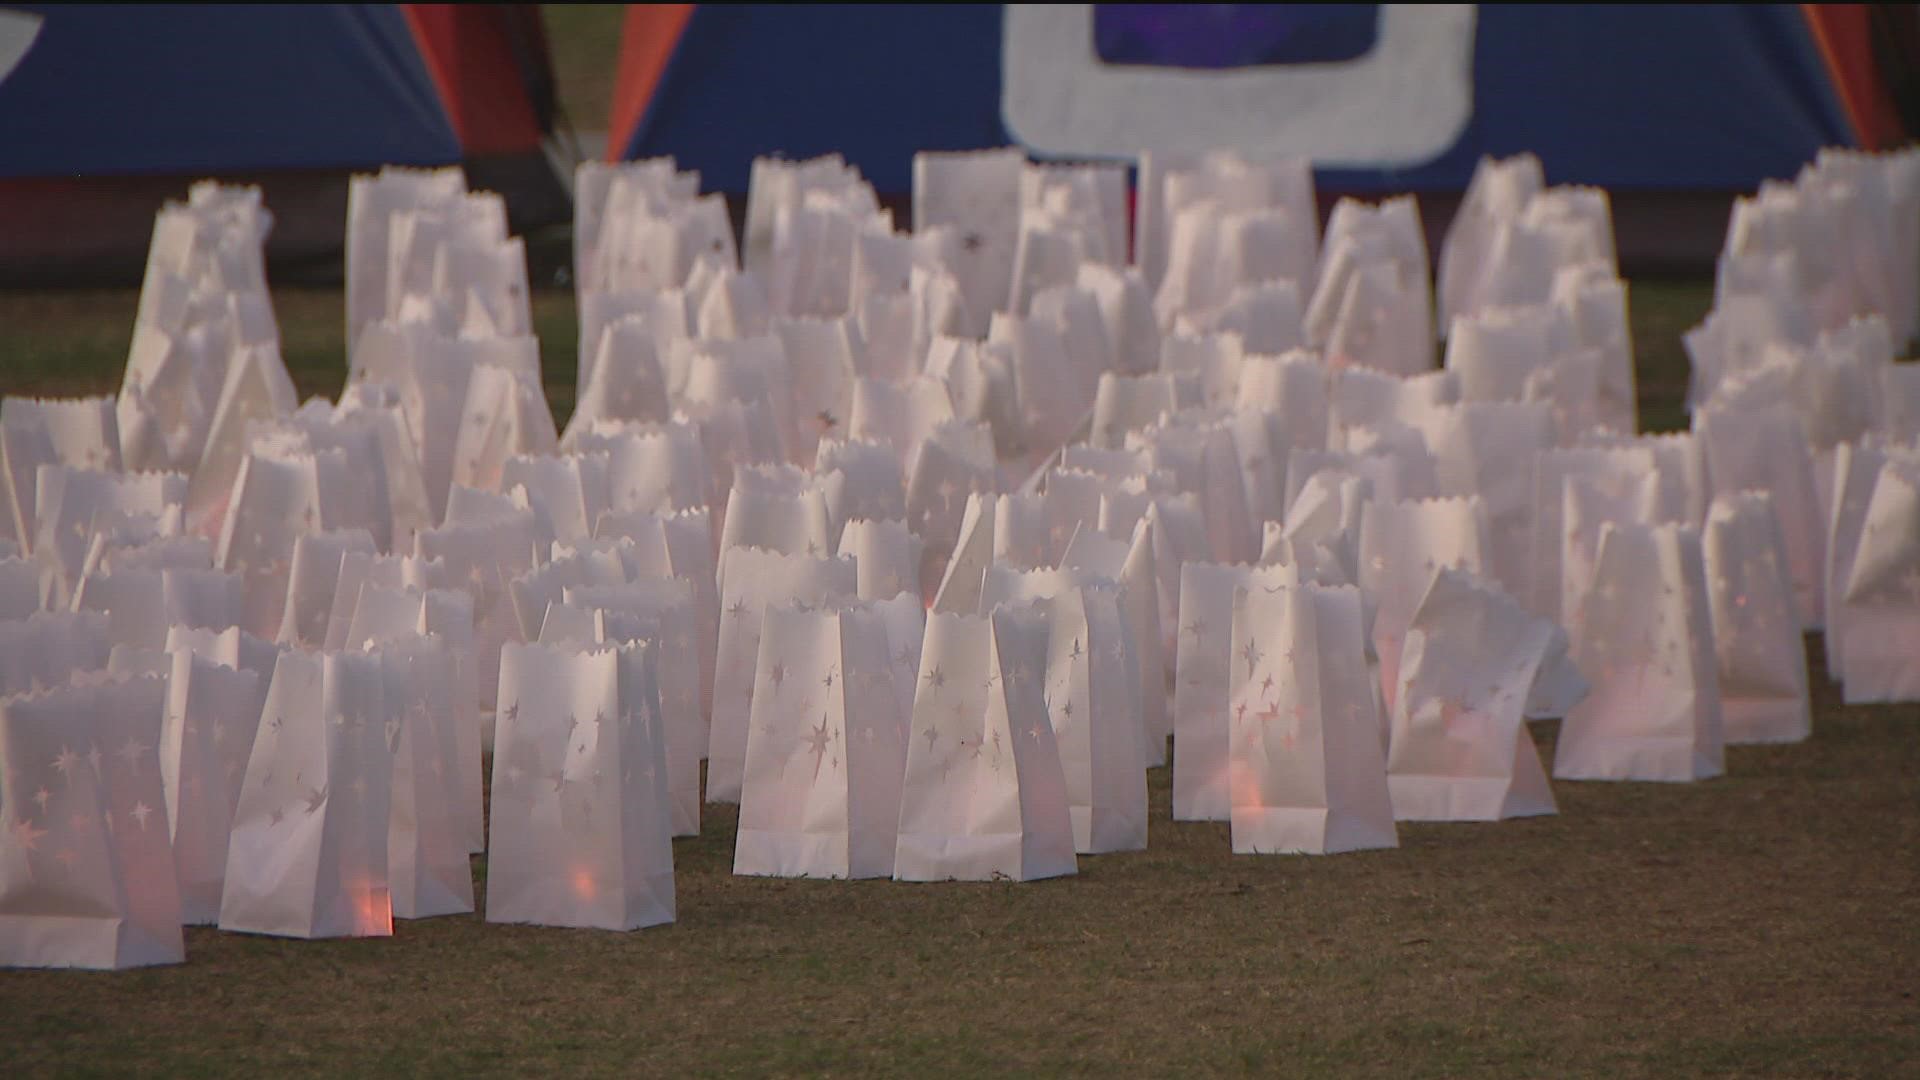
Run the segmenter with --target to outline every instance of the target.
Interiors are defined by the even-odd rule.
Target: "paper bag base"
[[[1531,738],[1523,729],[1516,740],[1512,777],[1461,777],[1389,774],[1389,787],[1396,821],[1495,821],[1511,818],[1557,814],[1557,804]]]
[[[1141,783],[1142,804],[1136,814],[1084,806],[1068,806],[1077,854],[1097,854],[1144,850],[1147,846],[1147,825],[1144,801],[1144,781]]]
[[[925,837],[902,833],[896,849],[894,880],[926,882],[955,880],[970,881],[1008,880],[1027,881],[1076,874],[1078,865],[1071,850],[1052,850],[1019,834],[987,835],[967,837]]]
[[[838,879],[888,878],[894,874],[894,836],[875,837],[878,842],[861,843],[857,837],[851,841],[843,834],[806,835],[801,833],[741,828],[737,833],[733,873],[737,875],[803,878]]]
[[[690,789],[683,785],[676,787],[670,784],[668,793],[670,836],[674,838],[693,837],[700,835],[700,796],[696,763],[693,785]]]
[[[1353,851],[1398,848],[1397,834],[1391,821],[1380,822],[1338,813],[1322,808],[1244,807],[1231,810],[1230,824],[1234,854],[1334,854]]]
[[[1191,736],[1177,737],[1173,764],[1172,819],[1178,821],[1229,821],[1231,804],[1231,780],[1226,767],[1229,749],[1223,726],[1220,739],[1204,739]],[[1188,746],[1186,768],[1182,767],[1181,746]]]
[[[0,915],[0,967],[112,970],[181,963],[185,960],[184,940],[179,930],[158,936],[124,919],[37,915]]]
[[[1671,782],[1689,782],[1717,777],[1724,771],[1723,764],[1696,750],[1692,740],[1651,738],[1610,738],[1570,741],[1564,724],[1557,747],[1553,774],[1554,779]]]
[[[475,909],[470,868],[463,867],[465,875],[464,889],[458,875],[450,866],[445,872],[435,874],[421,873],[416,881],[407,881],[397,875],[390,882],[393,918],[416,919],[458,914],[471,914]]]
[[[610,930],[623,932],[675,922],[676,908],[673,874],[669,872],[647,875],[628,889],[623,899],[617,888],[605,888],[589,874],[570,880],[544,875],[489,874],[486,919],[488,923],[518,923],[555,927]]]
[[[1805,697],[1795,700],[1722,698],[1723,740],[1728,744],[1798,743],[1807,739],[1811,733],[1810,707]]]

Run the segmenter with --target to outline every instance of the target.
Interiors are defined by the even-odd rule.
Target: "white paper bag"
[[[1173,665],[1166,655],[1159,616],[1158,591],[1151,524],[1144,522],[1137,524],[1130,542],[1107,537],[1082,524],[1073,534],[1060,561],[1061,568],[1087,571],[1118,583],[1121,589],[1119,602],[1134,653],[1144,746],[1144,764],[1150,768],[1167,764],[1167,741],[1173,730],[1169,704],[1168,678]]]
[[[1561,779],[1690,781],[1719,775],[1724,770],[1721,709],[1710,608],[1698,534],[1685,526],[1608,525],[1603,526],[1591,589],[1571,622],[1575,662],[1593,683],[1591,693],[1567,714],[1558,736],[1553,775]]]
[[[1129,631],[1122,616],[1117,587],[1078,587],[1061,591],[1039,605],[1048,617],[1048,640],[1044,680],[1048,710],[1065,779],[1076,853],[1088,854],[1145,849],[1147,841],[1146,791],[1143,728],[1136,691],[1139,677]]]
[[[1230,643],[1235,659],[1230,694],[1234,716],[1230,745],[1231,799],[1230,824],[1235,854],[1288,853],[1326,854],[1398,846],[1364,645],[1360,596],[1355,589],[1300,586],[1277,591],[1236,589]]]
[[[790,606],[769,609],[765,616],[746,751],[734,869],[735,874],[843,878],[892,876],[899,823],[908,716],[895,692],[886,628],[880,615],[864,604],[848,608],[811,610]]]
[[[846,523],[836,555],[854,558],[856,567],[857,593],[861,599],[877,601],[890,599],[904,591],[920,599],[919,575],[924,545],[920,539],[912,535],[903,520],[870,521],[856,519]]]
[[[160,535],[179,532],[179,516],[187,491],[186,477],[171,473],[123,474],[42,465],[36,471],[34,557],[48,573],[47,594],[50,606],[65,606],[78,583],[93,534],[136,517],[156,517]]]
[[[1125,374],[1141,374],[1153,370],[1159,362],[1159,329],[1154,318],[1150,295],[1138,269],[1083,263],[1077,272],[1076,283],[1093,294],[1098,304],[1114,354],[1116,371]]]
[[[1231,805],[1230,741],[1231,737],[1230,691],[1236,677],[1230,646],[1235,590],[1276,589],[1299,582],[1287,567],[1260,567],[1192,562],[1182,566],[1178,640],[1172,708],[1173,741],[1172,812],[1174,820],[1229,820]]]
[[[578,452],[604,452],[608,454],[608,507],[615,512],[670,512],[708,507],[713,475],[698,426],[678,421],[661,425],[622,425],[598,424],[588,427],[574,440],[573,449]]]
[[[1487,582],[1464,572],[1445,569],[1438,571],[1411,620],[1402,657],[1387,760],[1388,779],[1396,820],[1483,821],[1556,813],[1556,803],[1523,716],[1529,692],[1549,651],[1554,628],[1548,620],[1530,615],[1517,602]]]
[[[225,380],[211,418],[206,441],[198,465],[193,469],[186,499],[189,528],[204,535],[216,535],[221,529],[228,494],[239,490],[236,478],[246,451],[248,429],[251,423],[291,414],[297,404],[294,387],[275,344],[238,346],[227,361]]]
[[[1163,655],[1173,652],[1177,613],[1180,567],[1190,561],[1206,561],[1209,550],[1206,530],[1197,499],[1190,495],[1173,496],[1152,494],[1141,489],[1142,485],[1130,482],[1102,496],[1098,528],[1108,536],[1132,536],[1144,521],[1149,532],[1156,568]]]
[[[691,582],[694,598],[694,634],[699,665],[700,713],[703,719],[711,714],[720,611],[712,530],[707,510],[701,509],[670,515],[604,514],[595,531],[598,537],[630,537],[649,557],[630,569],[635,577],[674,577]]]
[[[1335,436],[1345,426],[1377,425],[1389,421],[1413,423],[1430,412],[1433,406],[1455,404],[1462,398],[1458,377],[1454,372],[1439,370],[1406,376],[1360,367],[1345,367],[1332,372],[1328,393],[1329,407],[1327,427],[1330,446],[1345,444]]]
[[[299,646],[311,648],[322,646],[326,639],[343,560],[349,553],[370,556],[377,550],[374,540],[364,529],[343,529],[301,535],[294,544],[281,625],[276,640]]]
[[[1550,408],[1538,403],[1476,402],[1434,409],[1423,428],[1435,459],[1441,495],[1479,497],[1485,504],[1492,545],[1486,570],[1513,596],[1529,596],[1534,458],[1555,444]]]
[[[486,906],[488,921],[630,930],[673,921],[676,911],[665,780],[665,762],[653,661],[645,646],[575,650],[552,646],[512,644],[501,658],[499,753],[495,754]]]
[[[953,270],[966,298],[967,309],[976,317],[971,331],[976,335],[985,332],[988,315],[999,308],[1010,292],[1018,228],[1019,186],[1025,155],[1017,149],[947,153],[923,151],[914,155],[913,226],[916,234],[938,226],[950,227],[960,235],[960,249]]]
[[[24,619],[40,610],[42,579],[42,570],[36,563],[17,557],[0,558],[0,620]]]
[[[936,613],[929,617],[913,709],[894,870],[896,880],[1032,880],[1075,873],[1074,839],[1064,777],[1042,686],[1048,629],[1043,612],[1003,608],[985,616]]]
[[[1152,467],[1171,473],[1178,490],[1197,493],[1205,520],[1210,554],[1215,561],[1249,561],[1257,552],[1259,538],[1256,524],[1249,518],[1244,487],[1240,478],[1239,460],[1230,429],[1218,424],[1184,423],[1176,421],[1129,437],[1130,443],[1150,449]]]
[[[122,464],[114,398],[41,399],[9,396],[0,401],[0,478],[0,495],[5,495],[6,535],[17,539],[29,552],[37,535],[37,468],[43,465],[63,465],[73,468],[117,472]]]
[[[1105,371],[1100,377],[1094,402],[1091,438],[1096,446],[1115,449],[1125,446],[1128,433],[1142,430],[1157,424],[1164,416],[1201,403],[1198,380],[1192,376],[1163,372],[1128,376]]]
[[[1735,412],[1708,407],[1695,414],[1696,431],[1704,449],[1714,492],[1724,494],[1753,489],[1770,493],[1786,544],[1787,565],[1794,585],[1796,611],[1804,629],[1818,628],[1823,612],[1824,534],[1814,482],[1811,454],[1802,427],[1794,415],[1782,408]]]
[[[1727,743],[1796,742],[1806,738],[1811,730],[1806,651],[1793,609],[1790,580],[1786,577],[1784,550],[1769,496],[1750,492],[1715,498],[1702,535],[1703,557],[1717,657],[1724,737]]]
[[[815,483],[820,489],[827,505],[829,535],[837,545],[841,541],[845,524],[854,519],[878,520],[889,519],[904,520],[906,511],[905,473],[891,448],[880,443],[821,439],[815,459]]]
[[[1661,523],[1659,477],[1644,474],[1628,479],[1603,475],[1595,477],[1575,474],[1562,479],[1562,519],[1563,529],[1560,616],[1563,625],[1572,629],[1582,618],[1597,568],[1601,534],[1608,525],[1651,525]]]
[[[984,577],[994,561],[993,550],[997,525],[997,499],[977,493],[968,496],[958,538],[950,557],[945,561],[931,607],[934,612],[971,613],[979,609]]]
[[[658,423],[670,420],[671,407],[666,382],[657,351],[657,321],[635,313],[610,322],[601,331],[592,349],[592,363],[583,363],[580,372],[580,390],[561,445],[571,445],[577,432],[583,431],[595,420],[616,420]],[[588,330],[583,320],[582,334]]]
[[[238,623],[241,615],[241,589],[239,576],[212,570],[160,569],[130,569],[90,576],[83,581],[74,601],[76,610],[102,611],[108,615],[108,632],[111,642],[155,650],[163,647],[170,627],[177,624],[221,630]]]
[[[822,439],[841,437],[851,416],[853,383],[863,363],[858,358],[865,348],[851,319],[781,318],[773,326],[783,343],[789,366],[792,395],[783,405],[795,463],[811,468],[815,449]]]
[[[543,539],[574,542],[588,537],[600,516],[611,508],[611,455],[603,451],[589,451],[560,456],[521,456],[509,459],[502,472],[502,490],[523,501],[534,515]]]
[[[1920,465],[1902,456],[1883,464],[1873,488],[1841,609],[1840,673],[1847,703],[1920,700],[1920,696],[1920,588]]]
[[[279,656],[233,819],[219,919],[221,929],[301,938],[391,936],[392,925],[387,846],[393,750],[379,655],[372,653],[287,653]]]
[[[862,377],[854,381],[847,429],[850,438],[892,446],[904,470],[909,466],[922,442],[939,425],[957,416],[949,388],[938,379],[923,377],[894,381]],[[978,410],[969,419],[990,419]],[[1005,392],[1011,397],[1010,383]],[[1003,373],[1009,381],[1010,373]]]
[[[1607,448],[1582,447],[1541,452],[1534,461],[1534,489],[1529,608],[1558,621],[1565,613],[1562,609],[1562,551],[1567,542],[1564,512],[1567,500],[1564,490],[1568,478],[1576,475],[1590,480],[1616,501],[1640,487],[1640,479],[1656,472],[1657,466],[1650,450],[1626,446]],[[1590,540],[1597,543],[1597,523]]]
[[[1487,280],[1498,268],[1488,265],[1495,234],[1501,224],[1518,217],[1532,195],[1545,187],[1540,160],[1529,152],[1502,159],[1485,156],[1478,160],[1462,201],[1449,225],[1442,246],[1437,278],[1442,326],[1451,325],[1454,316],[1474,313],[1482,304]]]
[[[299,536],[320,528],[318,469],[311,453],[286,457],[249,452],[241,462],[234,484],[234,497],[227,508],[216,548],[216,566],[242,574],[245,615],[241,626],[259,636],[274,638],[283,624],[293,549]]]
[[[1359,587],[1375,608],[1370,636],[1379,659],[1379,678],[1384,709],[1391,715],[1396,706],[1401,652],[1412,618],[1435,573],[1444,567],[1486,575],[1491,571],[1489,530],[1484,504],[1477,497],[1440,499],[1391,503],[1377,501],[1366,504],[1362,513],[1359,544]]]
[[[612,586],[627,583],[628,576],[619,557],[609,552],[586,551],[556,558],[513,579],[509,586],[509,593],[519,629],[519,640],[538,640],[542,620],[549,604],[563,600],[565,588],[594,585]]]
[[[709,802],[733,802],[739,797],[763,615],[767,607],[802,600],[813,603],[857,595],[856,567],[851,559],[785,555],[754,548],[736,548],[725,553],[720,571],[724,585],[715,672],[706,797]]]
[[[1843,443],[1834,450],[1827,530],[1825,580],[1826,618],[1823,640],[1829,678],[1839,681],[1839,654],[1845,637],[1842,625],[1845,593],[1860,544],[1868,508],[1883,464],[1890,454],[1902,453],[1874,438],[1857,444]]]
[[[1566,314],[1579,346],[1600,352],[1597,418],[1600,423],[1617,431],[1635,431],[1639,428],[1638,419],[1633,346],[1628,315],[1628,287],[1606,263],[1597,260],[1560,268],[1552,285],[1552,303]]]
[[[168,653],[167,703],[159,740],[159,768],[165,786],[166,808],[184,922],[190,925],[212,925],[218,922],[233,815],[239,799],[267,688],[257,673],[209,659],[183,647]]]
[[[74,673],[99,669],[106,665],[112,645],[107,617],[97,612],[37,612],[24,619],[0,622],[0,696],[40,691],[65,684]]]
[[[929,572],[923,574],[922,583],[937,579],[938,570],[955,551],[962,532],[962,517],[971,494],[992,495],[997,489],[996,463],[989,434],[983,426],[951,422],[936,428],[923,445],[909,473],[906,516],[910,527],[925,543]]]
[[[698,836],[700,817],[700,762],[706,751],[711,734],[702,708],[700,666],[695,653],[705,644],[694,639],[693,584],[685,579],[651,579],[618,586],[590,586],[567,588],[563,605],[549,606],[547,623],[563,608],[586,608],[599,614],[599,626],[589,643],[646,644],[656,660],[661,708],[659,719],[664,745],[664,785],[668,795],[671,828],[674,836]],[[549,640],[545,626],[540,640]]]
[[[461,765],[456,724],[472,722],[461,711],[470,697],[460,689],[460,667],[442,639],[418,635],[388,641],[379,651],[387,714],[398,723],[394,741],[388,841],[389,886],[395,918],[420,918],[474,911],[472,876],[456,778]]]
[[[720,552],[751,547],[791,554],[821,556],[833,548],[825,497],[806,475],[790,465],[776,469],[744,467],[737,470],[721,528]],[[720,582],[724,590],[724,560]]]
[[[481,664],[475,641],[472,596],[460,590],[432,589],[423,592],[411,587],[389,587],[370,583],[363,586],[354,620],[343,639],[356,649],[392,642],[407,643],[419,635],[431,635],[445,646],[453,666],[451,702],[445,724],[453,740],[453,765],[445,780],[469,854],[485,850],[481,785],[483,748],[492,741],[492,723],[480,714],[478,681]]]
[[[181,908],[166,827],[166,810],[156,750],[166,689],[164,679],[142,677],[86,683],[44,694],[0,699],[0,804],[10,828],[0,843],[0,966],[119,968],[183,962]]]
[[[491,707],[489,688],[497,685],[497,663],[500,645],[519,636],[519,626],[511,607],[510,582],[533,567],[535,547],[531,515],[492,520],[483,523],[451,524],[416,535],[416,556],[444,561],[449,579],[460,584],[473,598],[472,619],[477,658],[476,676],[482,708]]]
[[[332,603],[329,610],[324,648],[336,651],[346,648],[349,629],[353,626],[362,589],[369,584],[386,589],[415,589],[444,588],[465,584],[451,579],[444,561],[420,558],[409,554],[377,555],[351,551],[342,555]]]

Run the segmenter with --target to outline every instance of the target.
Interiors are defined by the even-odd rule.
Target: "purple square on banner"
[[[1347,4],[1208,5],[1204,4],[1095,4],[1093,33],[1096,54],[1103,63],[1217,70],[1256,66],[1343,62],[1365,55],[1376,44],[1379,4]]]

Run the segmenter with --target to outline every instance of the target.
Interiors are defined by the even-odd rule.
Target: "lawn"
[[[629,935],[485,924],[478,915],[399,923],[392,939],[300,943],[190,929],[187,965],[118,974],[0,971],[0,1068],[6,1076],[142,1071],[239,1076],[275,1072],[466,1074],[477,1070],[610,1073],[1003,1071],[1434,1076],[1913,1075],[1920,1044],[1920,707],[1841,708],[1815,652],[1816,734],[1802,746],[1730,749],[1727,777],[1696,785],[1557,783],[1561,816],[1496,824],[1402,826],[1400,850],[1323,858],[1231,856],[1226,826],[1170,822],[1167,769],[1151,772],[1151,845],[1145,853],[1082,858],[1078,877],[1026,885],[787,881],[732,877],[733,808],[708,806],[702,836],[675,843],[679,922]],[[0,294],[0,393],[110,392],[125,356],[136,297],[124,292]],[[1700,282],[1639,281],[1632,296],[1645,424],[1678,426],[1685,367],[1676,336],[1703,313],[1710,290]],[[338,291],[280,291],[276,296],[287,360],[302,394],[338,392],[345,371]],[[572,401],[574,334],[571,297],[543,292],[534,302],[551,400],[563,418]],[[1555,725],[1533,728],[1549,761]]]

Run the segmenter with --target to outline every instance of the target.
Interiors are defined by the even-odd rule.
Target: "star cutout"
[[[37,828],[30,819],[17,819],[14,824],[13,831],[18,843],[28,852],[36,851],[38,840],[47,835],[46,830]]]
[[[81,756],[64,746],[55,759],[52,767],[59,772],[66,781],[71,784],[73,771],[77,768],[82,760]]]
[[[946,676],[940,666],[937,665],[922,679],[935,689],[943,688],[946,683]]]
[[[808,745],[815,758],[815,762],[812,782],[817,783],[823,757],[831,740],[828,734],[828,724],[824,714],[821,721],[811,729],[803,741]]]
[[[124,744],[116,751],[116,755],[121,758],[136,776],[139,772],[139,767],[143,756],[150,748],[136,738],[130,736]]]
[[[137,801],[133,808],[129,812],[129,816],[135,820],[142,832],[146,831],[148,818],[154,811],[142,801]]]
[[[1258,648],[1255,641],[1249,640],[1240,653],[1247,666],[1247,678],[1251,678],[1255,667],[1263,655]]]

